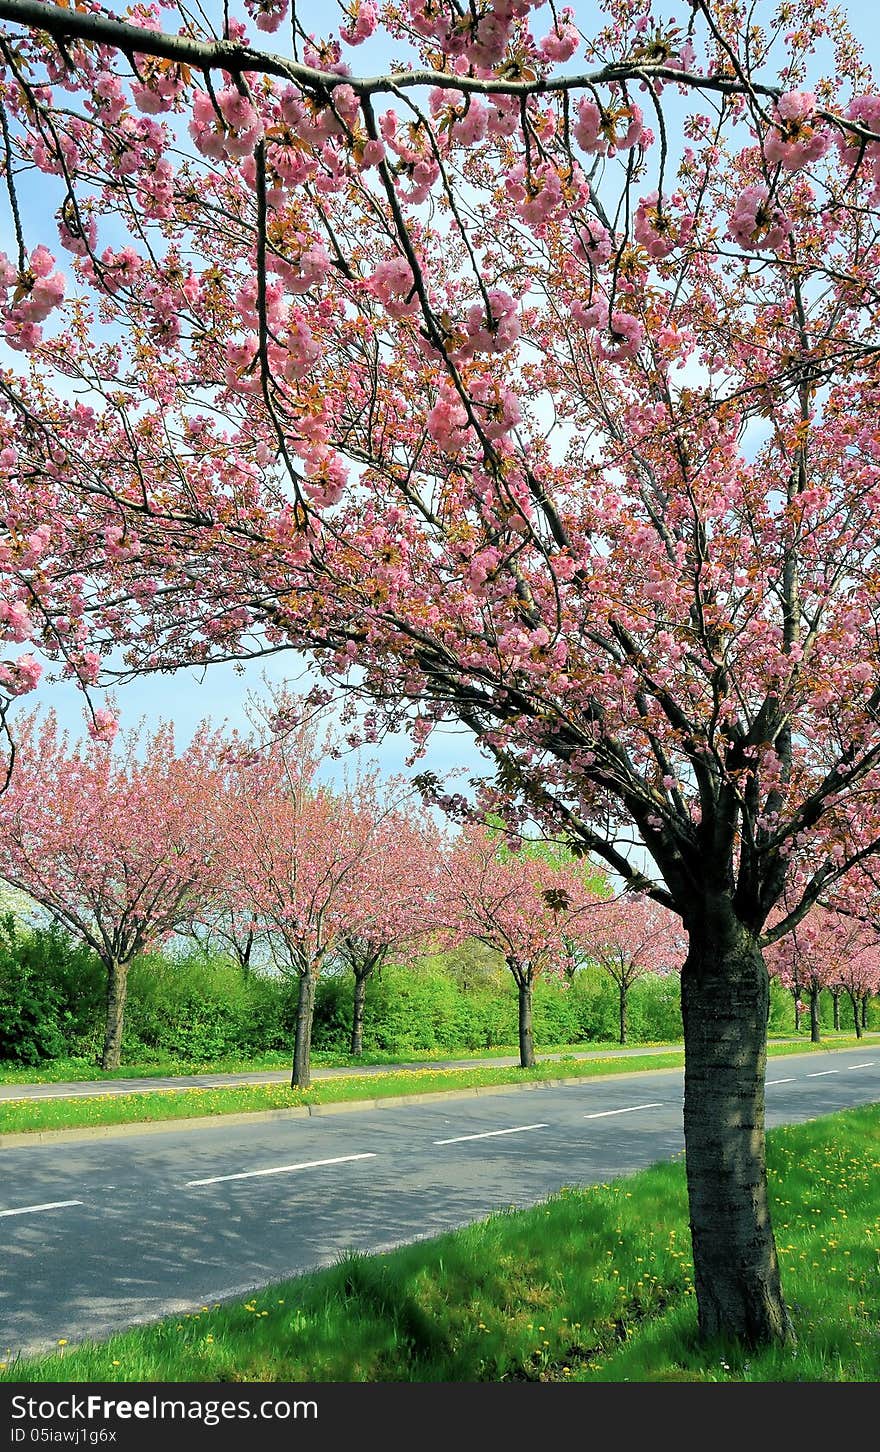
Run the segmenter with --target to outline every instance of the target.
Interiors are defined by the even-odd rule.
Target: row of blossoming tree
[[[328,740],[315,720],[291,723],[269,744],[200,728],[189,747],[177,751],[171,726],[125,732],[115,745],[97,735],[72,744],[50,714],[20,722],[16,765],[0,804],[0,877],[22,890],[97,953],[107,973],[106,1021],[101,1066],[110,1070],[120,1063],[128,973],[133,959],[199,920],[246,964],[256,937],[269,942],[274,968],[299,985],[292,1084],[308,1085],[315,990],[322,968],[347,964],[355,979],[351,1053],[361,1054],[367,981],[389,958],[404,962],[431,947],[452,947],[474,937],[500,952],[518,985],[521,1064],[533,1066],[532,987],[540,974],[562,977],[572,955],[630,965],[628,982],[651,968],[680,968],[682,945],[674,939],[672,914],[634,898],[612,899],[603,879],[573,861],[561,864],[507,848],[497,830],[471,828],[448,843],[402,779],[381,781],[375,769],[362,769],[340,785],[320,780]],[[666,917],[667,953],[662,962],[641,934],[644,913]]]
[[[880,943],[875,929],[865,913],[866,903],[863,898],[860,913],[833,910],[818,904],[768,955],[768,966],[781,983],[791,991],[795,1004],[795,1029],[799,1030],[804,995],[808,1003],[811,1041],[820,1042],[820,996],[823,990],[831,992],[834,1008],[834,1028],[840,1029],[839,999],[844,994],[849,998],[856,1036],[860,1038],[867,1022],[867,1001],[880,990]]]
[[[483,804],[510,817],[536,813],[683,920],[689,945],[683,976],[687,1169],[700,1331],[760,1343],[791,1339],[767,1201],[763,1114],[768,980],[763,954],[880,849],[878,312],[880,92],[841,11],[826,0],[668,0],[603,0],[595,22],[544,0],[352,0],[338,24],[283,0],[224,5],[218,22],[189,6],[0,0],[0,100],[11,249],[0,274],[4,336],[23,364],[3,375],[0,456],[6,494],[6,635],[21,646],[32,640],[88,684],[115,646],[136,672],[296,647],[367,704],[364,733],[406,724],[419,744],[444,719],[465,725],[496,765]],[[29,690],[39,667],[27,650],[2,668],[8,694]],[[357,75],[349,60],[366,41],[371,62]],[[28,215],[37,171],[41,215],[49,225]]]

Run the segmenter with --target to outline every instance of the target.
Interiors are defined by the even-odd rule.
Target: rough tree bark
[[[628,991],[627,986],[623,983],[619,983],[619,1041],[622,1046],[626,1043],[627,1027],[627,1001]]]
[[[518,1003],[519,1013],[518,1017],[520,1066],[524,1068],[534,1067],[536,1062],[534,1049],[532,981],[530,974],[524,974],[521,970],[515,975],[518,986]]]
[[[819,1017],[820,995],[820,990],[818,986],[812,985],[810,989],[810,1033],[811,1041],[815,1043],[820,1042],[820,1022]]]
[[[310,1084],[310,1054],[316,983],[316,976],[310,967],[299,975],[299,988],[291,1083],[291,1088],[307,1088]]]
[[[354,993],[352,1027],[350,1046],[350,1054],[356,1057],[363,1054],[363,1030],[366,995],[366,985],[370,970],[354,970]]]
[[[101,1069],[117,1069],[120,1064],[129,963],[111,959],[105,961],[108,978],[105,1032],[101,1060]]]
[[[700,911],[699,920],[688,922],[689,948],[682,975],[682,1007],[686,1047],[684,1119],[688,1187],[700,1335],[704,1338],[723,1337],[753,1345],[794,1341],[794,1334],[784,1302],[768,1203],[765,1150],[764,1105],[769,979],[756,936],[736,918],[729,899],[719,896]]]

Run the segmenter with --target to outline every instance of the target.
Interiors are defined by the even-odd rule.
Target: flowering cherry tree
[[[861,945],[860,950],[841,960],[838,964],[835,982],[848,996],[853,1013],[854,1028],[857,1038],[861,1038],[865,1027],[867,1001],[880,990],[880,946],[874,938]]]
[[[801,978],[802,964],[798,956],[794,953],[788,963],[778,971],[776,975],[782,985],[788,989],[792,996],[794,1016],[794,1033],[800,1033],[805,1006],[803,999],[804,984]],[[768,968],[772,975],[772,956],[768,963]]]
[[[420,950],[435,931],[441,855],[440,835],[430,818],[410,801],[402,801],[378,822],[374,852],[369,853],[369,894],[364,907],[350,923],[339,941],[338,956],[351,969],[354,979],[354,990],[350,1052],[355,1057],[363,1054],[363,1030],[368,980],[391,958],[407,960]]]
[[[160,724],[152,734],[129,731],[115,747],[101,739],[71,744],[50,712],[42,720],[33,714],[21,722],[15,766],[6,794],[0,797],[0,876],[25,892],[97,953],[107,973],[107,1004],[101,1068],[111,1069],[119,1066],[128,974],[133,959],[165,938],[208,900],[218,886],[219,841],[224,789],[220,738],[206,729],[199,730],[186,750],[176,749],[172,725]]]
[[[0,0],[0,85],[11,245],[3,267],[2,330],[22,366],[2,375],[0,426],[7,527],[47,496],[62,524],[39,559],[10,555],[12,603],[27,601],[42,649],[86,677],[119,645],[132,672],[306,646],[327,678],[369,698],[362,734],[405,724],[419,749],[443,720],[469,728],[496,769],[480,804],[511,820],[530,812],[682,918],[690,943],[683,971],[687,1167],[700,1331],[760,1343],[791,1338],[767,1203],[763,1127],[768,979],[763,954],[880,843],[877,296],[880,92],[839,11],[823,0],[786,0],[759,22],[744,0],[606,0],[603,24],[584,35],[575,12],[533,0],[355,2],[336,35],[312,34],[284,0],[224,6],[221,30],[185,6],[82,7]],[[57,208],[52,225],[33,235],[22,200],[35,169]],[[356,46],[384,38],[396,61],[385,73],[355,74]],[[787,884],[792,907],[770,922]]]
[[[311,1041],[317,980],[324,966],[340,953],[345,940],[369,941],[384,918],[375,896],[383,881],[388,840],[386,834],[399,819],[399,802],[392,786],[383,792],[374,773],[364,772],[347,788],[335,790],[317,778],[325,750],[316,723],[302,716],[266,746],[241,744],[233,767],[226,832],[226,877],[231,903],[252,916],[258,930],[268,936],[278,968],[299,983],[291,1087],[304,1088],[310,1084]]]
[[[790,989],[795,999],[796,1009],[804,992],[809,1000],[811,1042],[820,1042],[819,1002],[821,991],[834,985],[839,991],[846,963],[860,958],[868,951],[866,926],[857,919],[843,915],[817,904],[810,912],[788,935],[772,946],[768,953],[768,967],[784,986]],[[796,1029],[800,1015],[796,1013]]]
[[[686,940],[679,919],[666,908],[644,895],[623,894],[601,903],[582,919],[579,929],[579,937],[590,958],[608,974],[617,987],[619,1012],[619,1042],[626,1043],[628,997],[633,984],[649,973],[666,973],[680,970],[686,949]]]
[[[880,901],[876,867],[867,864],[851,875],[829,902],[830,915],[839,921],[839,939],[846,947],[833,954],[834,969],[829,974],[829,985],[834,1001],[836,1027],[840,1028],[839,1001],[845,991],[851,1005],[856,1036],[860,1038],[867,1025],[867,1010],[870,999],[880,991]]]
[[[556,867],[541,857],[506,850],[498,832],[480,827],[466,828],[442,863],[444,882],[438,897],[438,919],[446,926],[448,942],[455,944],[473,937],[501,954],[517,985],[520,1064],[524,1069],[535,1065],[533,1022],[533,986],[539,976],[555,974],[563,978],[570,944],[585,908],[594,900],[592,891],[579,871]]]

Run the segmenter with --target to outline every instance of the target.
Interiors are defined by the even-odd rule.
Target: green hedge
[[[226,958],[191,950],[147,954],[133,965],[130,975],[122,1062],[193,1063],[289,1050],[293,1042],[297,983],[263,974],[246,974]],[[505,965],[481,953],[428,957],[413,967],[387,966],[367,983],[364,1050],[404,1057],[420,1051],[456,1052],[515,1044],[517,1035],[517,991]],[[95,955],[70,940],[58,926],[23,932],[9,916],[0,918],[0,1058],[31,1066],[58,1057],[98,1058],[103,1029],[105,973]],[[571,983],[538,980],[534,995],[534,1030],[538,1049],[586,1041],[614,1043],[618,1030],[617,991],[612,981],[597,968],[582,968]],[[629,1041],[676,1040],[682,1037],[678,976],[649,975],[633,985],[628,1002]],[[349,1049],[353,991],[351,974],[329,973],[318,984],[313,1044],[316,1050],[345,1055]],[[792,1033],[793,1003],[790,993],[774,982],[771,986],[770,1031]],[[825,992],[820,1007],[823,1027],[832,1027],[832,1000]],[[851,1028],[850,1003],[841,1000],[841,1026]],[[877,999],[870,1008],[869,1026],[878,1026]]]
[[[238,966],[220,956],[207,959],[198,951],[176,956],[158,952],[143,956],[131,966],[123,1050],[128,1060],[159,1052],[184,1060],[208,1060],[234,1054],[248,1055],[288,1047],[292,1026],[290,986],[286,982],[242,973]]]
[[[34,932],[23,932],[10,913],[0,918],[0,1058],[26,1065],[35,1065],[50,1059],[77,1053],[102,1003],[104,975],[96,958],[86,949],[72,942],[58,926]]]
[[[413,969],[388,965],[368,982],[364,1032],[364,1051],[400,1054],[429,1049],[478,1049],[515,1044],[517,1036],[517,989],[507,969],[497,979],[465,989],[433,960],[428,968]],[[538,980],[534,992],[534,1033],[538,1048],[583,1041],[614,1042],[618,1033],[617,989],[601,970],[586,967],[577,973],[572,983]],[[629,1000],[630,1037],[634,1042],[682,1037],[678,978],[650,975],[633,986]],[[348,1050],[353,998],[353,982],[350,975],[326,977],[318,985],[313,1043],[316,1049],[344,1053]]]

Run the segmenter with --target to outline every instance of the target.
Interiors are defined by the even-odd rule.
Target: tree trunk
[[[619,1041],[622,1046],[626,1043],[627,1027],[627,1001],[628,991],[625,984],[619,983]]]
[[[117,1069],[120,1064],[127,985],[128,963],[110,961],[105,963],[108,975],[105,1032],[101,1060],[101,1069]]]
[[[366,992],[367,973],[354,971],[354,998],[350,1052],[353,1057],[361,1056],[363,1052],[363,1029]]]
[[[869,995],[865,994],[862,998],[861,1003],[861,1021],[863,1030],[868,1028],[868,1011]]]
[[[235,944],[235,950],[238,956],[241,970],[244,977],[251,977],[251,958],[254,945],[254,934],[251,930],[247,935],[243,945]]]
[[[689,949],[682,976],[682,1005],[685,1039],[685,1084],[684,1121],[687,1174],[699,1331],[703,1340],[720,1337],[751,1346],[792,1342],[794,1335],[783,1297],[768,1204],[764,1123],[767,1012],[770,980],[755,936],[735,917],[729,903],[722,898],[708,905],[697,922],[689,922]]]
[[[833,1024],[834,1030],[839,1032],[841,1028],[840,1013],[840,1003],[841,989],[831,989],[833,1004]]]
[[[310,1084],[310,1055],[315,996],[316,977],[310,968],[300,976],[291,1083],[291,1088],[307,1088]]]
[[[816,986],[811,986],[810,991],[810,1033],[811,1041],[815,1043],[820,1043],[820,1032],[819,1009],[820,989]]]
[[[519,1000],[519,1036],[520,1066],[524,1068],[534,1067],[536,1062],[534,1048],[532,1012],[532,983],[530,978],[518,978]]]
[[[860,1040],[863,1031],[861,1026],[860,1007],[858,996],[851,992],[848,992],[852,1007],[854,1018],[854,1025],[856,1037]]]
[[[792,989],[794,1000],[794,1022],[795,1032],[799,1034],[801,1025],[800,989]]]

